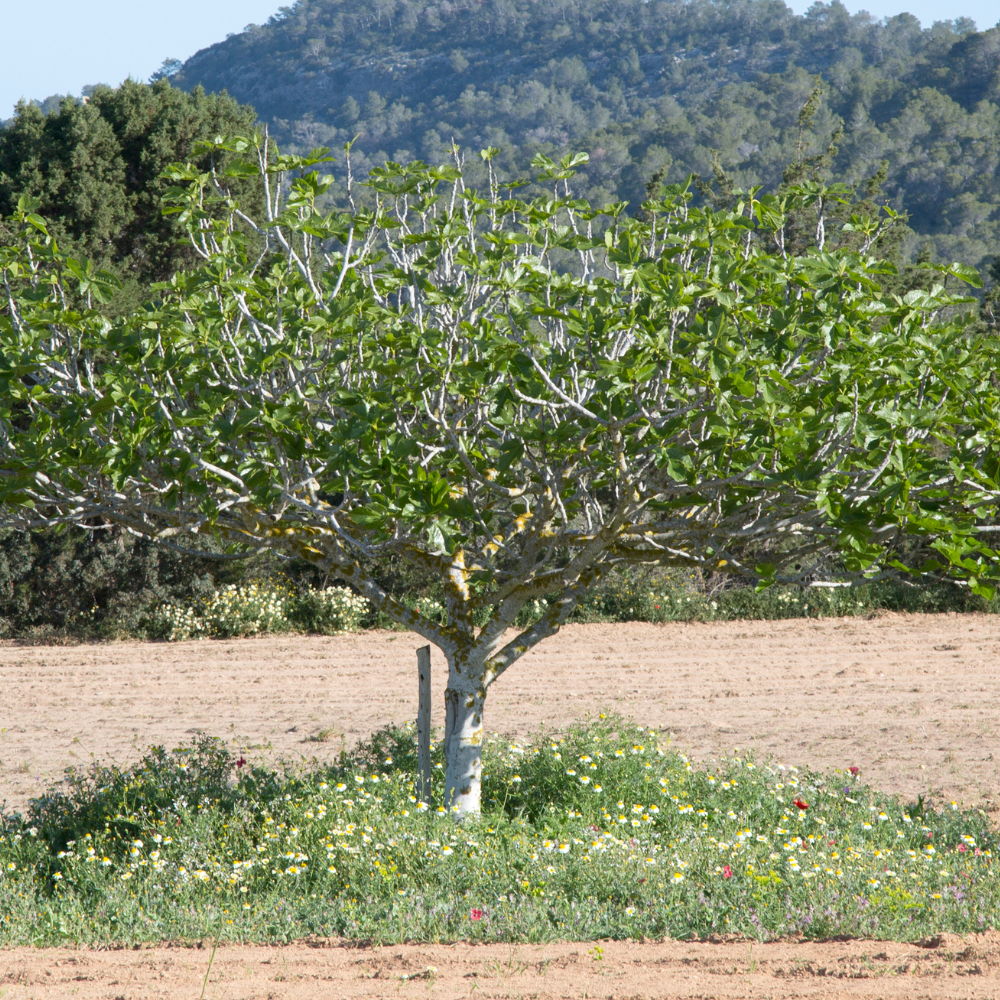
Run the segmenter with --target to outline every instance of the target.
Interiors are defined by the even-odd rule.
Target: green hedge
[[[394,628],[392,621],[370,609],[342,609],[324,591],[339,584],[304,564],[282,562],[269,554],[231,561],[185,556],[118,531],[89,533],[67,530],[0,533],[0,637],[40,643],[102,639],[164,639],[208,635],[227,637],[281,630],[328,634],[348,628]],[[851,588],[774,588],[759,594],[752,588],[673,571],[611,573],[594,589],[574,616],[577,622],[597,622],[774,619],[829,616],[865,616],[882,611],[931,612],[996,612],[1000,601],[988,602],[948,582],[917,586],[892,580]],[[445,613],[438,593],[391,562],[377,567],[380,583],[397,598],[439,620]],[[547,604],[539,600],[523,610],[517,622],[522,626],[540,615]],[[284,614],[260,611],[272,599],[282,602]],[[204,624],[193,630],[178,627],[178,621],[199,618]],[[230,609],[225,616],[217,613],[221,604]]]

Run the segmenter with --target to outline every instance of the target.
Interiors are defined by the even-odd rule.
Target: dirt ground
[[[612,709],[658,729],[697,761],[740,748],[780,762],[826,769],[858,766],[869,783],[908,797],[924,794],[986,808],[999,818],[1000,629],[994,616],[885,616],[873,619],[692,624],[572,625],[524,658],[496,683],[487,702],[488,729],[523,736]],[[60,776],[67,765],[96,759],[134,760],[149,743],[179,744],[199,731],[224,737],[247,756],[304,761],[327,758],[388,721],[402,722],[416,715],[416,636],[382,632],[326,638],[283,637],[244,641],[32,647],[0,643],[0,799],[16,809]],[[467,997],[1000,997],[1000,934],[906,945],[862,942],[747,944],[605,943],[599,960],[589,944],[508,947],[414,946],[374,949],[302,944],[279,948],[220,948],[205,997],[286,998],[394,996]],[[165,948],[132,952],[0,951],[0,993],[10,983],[5,1000],[26,997],[197,997],[210,953],[196,949]],[[434,651],[434,724],[443,724],[444,663]]]
[[[605,998],[619,1000],[702,998],[813,998],[817,1000],[994,998],[1000,995],[1000,934],[992,932],[963,939],[947,935],[915,944],[867,942],[773,943],[604,942],[593,944],[406,946],[367,948],[323,941],[280,947],[220,947],[209,969],[212,947],[143,949],[134,951],[18,950],[0,952],[0,989],[10,984],[5,1000],[145,1000],[149,998],[228,1000],[334,1000],[341,998],[538,998]]]
[[[865,780],[911,798],[923,793],[996,809],[999,800],[1000,622],[986,615],[886,616],[878,618],[684,624],[573,625],[535,649],[496,682],[487,698],[487,729],[521,735],[559,726],[601,711],[616,710],[669,735],[674,745],[702,761],[738,747],[784,763],[824,768],[860,767]],[[246,755],[303,760],[327,758],[387,722],[414,719],[417,701],[416,635],[373,631],[336,637],[295,637],[165,644],[118,643],[55,647],[0,645],[0,799],[16,809],[61,775],[66,765],[97,759],[133,760],[150,744],[178,745],[199,731],[224,737]],[[444,660],[433,651],[434,725],[443,725]]]

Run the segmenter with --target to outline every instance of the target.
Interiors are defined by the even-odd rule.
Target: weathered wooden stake
[[[431,769],[430,746],[431,722],[431,649],[430,645],[417,649],[419,688],[417,725],[418,739],[418,800],[431,803]]]

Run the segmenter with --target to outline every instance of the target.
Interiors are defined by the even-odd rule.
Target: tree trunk
[[[445,696],[446,717],[444,746],[446,766],[444,804],[450,815],[458,819],[480,812],[481,792],[481,768],[485,690],[482,685],[481,671],[473,671],[467,661],[460,666],[449,658],[449,681]]]

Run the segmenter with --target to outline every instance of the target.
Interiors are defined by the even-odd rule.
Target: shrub
[[[151,631],[171,642],[202,638],[233,638],[297,630],[331,635],[357,628],[370,609],[369,602],[346,588],[336,587],[323,590],[307,587],[296,594],[284,583],[255,582],[240,586],[230,585],[191,606],[167,605],[157,612]]]
[[[193,606],[166,605],[155,617],[155,630],[170,642],[202,638],[232,638],[287,631],[291,626],[286,612],[291,597],[284,588],[267,584],[251,583],[243,586],[231,585],[225,587]]]
[[[345,587],[334,587],[323,589],[308,587],[291,598],[287,603],[286,617],[291,625],[305,632],[333,635],[358,629],[371,610],[371,604],[364,598]]]
[[[151,610],[166,603],[190,603],[212,593],[219,586],[238,581],[248,567],[242,562],[223,562],[182,555],[117,530],[88,533],[78,530],[0,531],[0,637],[45,641],[80,639],[146,637]]]
[[[752,586],[732,585],[713,589],[705,585],[697,575],[653,572],[644,574],[624,572],[610,576],[583,601],[575,617],[579,621],[709,621],[866,616],[882,611],[927,612],[996,612],[1000,607],[1000,598],[988,601],[964,587],[949,582],[915,585],[893,580],[885,580],[853,587],[815,587],[773,586],[759,593]]]

